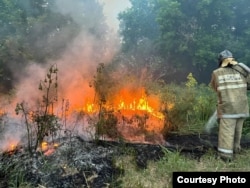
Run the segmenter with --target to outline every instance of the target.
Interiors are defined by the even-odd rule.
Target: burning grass
[[[213,105],[215,103],[208,87],[192,85],[147,85],[131,84],[113,87],[108,77],[103,76],[103,66],[100,66],[92,83],[92,92],[82,95],[72,92],[69,99],[62,99],[62,104],[59,104],[57,77],[57,67],[51,67],[45,79],[40,85],[42,97],[30,102],[24,101],[17,104],[16,109],[20,116],[15,116],[11,113],[2,115],[1,124],[1,134],[6,136],[6,129],[9,128],[8,135],[4,141],[4,146],[1,154],[0,177],[3,183],[15,187],[27,184],[32,186],[59,187],[139,187],[154,187],[157,183],[157,187],[167,187],[171,181],[171,171],[176,170],[200,169],[201,161],[204,168],[208,167],[207,161],[211,162],[214,155],[213,146],[202,143],[199,136],[205,123],[214,110]],[[173,136],[173,131],[180,133],[184,131],[194,134],[186,136]],[[209,149],[213,151],[209,159],[203,157]],[[14,132],[26,132],[18,137]],[[37,101],[36,106],[33,101]]]
[[[81,95],[75,90],[65,97],[71,97],[68,99],[60,99],[58,92],[60,88],[58,83],[60,79],[57,77],[58,69],[55,64],[49,68],[44,80],[40,81],[39,88],[41,95],[33,101],[24,101],[17,104],[15,110],[20,119],[15,118],[22,124],[24,130],[26,130],[26,136],[22,135],[22,140],[26,137],[29,150],[31,154],[42,145],[44,141],[52,141],[63,136],[72,136],[79,135],[83,137],[87,140],[96,140],[100,139],[113,140],[121,140],[134,142],[160,144],[164,143],[163,137],[172,131],[178,131],[181,127],[196,121],[193,117],[199,113],[203,116],[209,113],[210,108],[205,111],[200,111],[195,97],[196,93],[195,89],[187,87],[156,84],[152,85],[137,81],[125,80],[121,83],[122,78],[114,84],[114,80],[110,75],[101,63],[88,89],[82,88],[89,92]],[[13,101],[17,101],[14,96]],[[13,118],[12,115],[7,118]]]

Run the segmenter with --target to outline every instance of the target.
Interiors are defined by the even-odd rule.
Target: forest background
[[[225,49],[231,50],[235,58],[239,61],[248,64],[250,57],[249,49],[250,31],[250,2],[246,0],[230,0],[226,1],[206,0],[131,0],[131,6],[119,14],[118,18],[120,22],[119,35],[121,49],[111,60],[110,66],[115,66],[120,63],[129,68],[132,74],[142,74],[141,70],[146,67],[152,79],[157,81],[161,80],[167,83],[175,82],[179,83],[184,81],[190,71],[198,82],[208,84],[212,70],[217,67],[217,54]],[[99,44],[109,43],[111,39],[110,33],[112,33],[107,26],[101,4],[97,1],[84,0],[67,3],[47,0],[34,0],[14,1],[2,0],[0,4],[0,21],[1,25],[0,32],[0,92],[8,92],[15,87],[15,82],[30,63],[46,64],[48,60],[59,59],[83,30],[99,40]],[[101,48],[96,46],[96,54],[101,54],[101,50],[105,50],[105,45]],[[72,4],[81,5],[74,13]],[[64,7],[69,5],[68,10]],[[113,34],[113,38],[118,37]],[[103,58],[99,57],[99,62]]]

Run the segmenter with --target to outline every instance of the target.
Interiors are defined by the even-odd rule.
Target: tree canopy
[[[2,0],[0,3],[0,21],[1,25],[0,30],[0,91],[4,92],[12,89],[15,76],[13,73],[18,71],[20,73],[25,70],[26,66],[33,62],[43,64],[49,60],[58,59],[80,32],[84,29],[86,33],[91,33],[91,35],[97,37],[100,41],[104,41],[105,37],[105,21],[102,12],[102,6],[95,0],[76,0],[72,1],[62,0],[58,1],[50,0],[15,0],[11,1],[7,0]],[[73,5],[78,7],[78,10],[74,9],[69,6],[73,4]]]
[[[157,0],[153,1],[149,0],[131,0],[131,8],[121,13],[119,18],[123,27],[120,28],[124,41],[124,46],[129,45],[131,50],[131,46],[138,47],[138,43],[143,37],[153,41],[154,47],[160,56],[164,58],[164,64],[170,64],[181,69],[192,72],[198,77],[200,81],[206,81],[212,69],[217,67],[216,57],[219,52],[225,49],[231,50],[237,59],[246,63],[250,61],[249,56],[249,36],[250,26],[249,22],[250,14],[250,2],[246,0],[230,0],[226,1],[208,0]],[[153,28],[150,24],[143,24],[146,20],[154,24]],[[143,18],[137,15],[143,15],[144,12],[149,13]],[[159,32],[155,32],[155,28],[159,28]],[[148,36],[145,31],[152,34]]]
[[[130,0],[131,6],[119,14],[118,19],[120,22],[120,32],[123,57],[130,57],[129,61],[125,61],[121,62],[129,66],[133,65],[131,70],[136,67],[134,74],[137,74],[140,69],[144,68],[152,70],[150,77],[154,79],[160,79],[170,82],[180,77],[186,78],[190,71],[199,82],[209,82],[211,71],[217,67],[217,54],[225,49],[230,50],[238,61],[248,64],[250,60],[250,1],[246,0],[229,0],[225,1],[211,0]],[[95,38],[101,40],[98,44],[106,42],[106,34],[108,30],[105,25],[105,19],[102,13],[102,7],[97,0],[76,0],[72,1],[64,0],[57,1],[53,0],[1,0],[0,5],[0,92],[11,89],[15,77],[13,69],[18,69],[19,73],[23,71],[25,66],[32,62],[43,64],[49,59],[58,59],[68,46],[82,30],[95,36]],[[69,10],[64,8],[73,4],[79,7],[79,11],[72,8]],[[100,49],[100,46],[94,46]]]

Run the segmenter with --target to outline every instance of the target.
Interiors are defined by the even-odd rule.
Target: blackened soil
[[[153,160],[158,160],[162,158],[167,150],[174,152],[178,152],[189,157],[199,160],[201,156],[205,154],[210,149],[216,150],[218,138],[216,134],[209,135],[203,134],[192,134],[186,135],[170,134],[165,138],[165,142],[161,145],[138,143],[132,143],[108,141],[99,141],[92,142],[86,141],[79,137],[65,138],[50,156],[46,156],[38,152],[31,156],[23,148],[22,150],[18,149],[14,152],[0,153],[0,188],[9,187],[12,183],[21,184],[21,180],[17,179],[13,182],[13,176],[19,177],[20,173],[25,180],[27,182],[35,187],[41,187],[39,186],[58,188],[67,188],[84,187],[101,188],[113,184],[111,187],[119,187],[119,182],[115,182],[116,178],[123,175],[123,170],[115,167],[113,161],[114,157],[128,154],[128,150],[133,152],[138,168],[147,168],[148,161]],[[250,148],[250,140],[242,139],[242,148]]]
[[[165,142],[161,145],[150,144],[140,143],[125,143],[113,142],[101,141],[98,143],[104,146],[110,145],[114,145],[119,146],[119,148],[129,147],[135,150],[135,154],[136,163],[139,168],[147,168],[147,162],[150,160],[158,160],[164,156],[164,149],[174,152],[178,152],[182,154],[191,158],[199,160],[201,156],[205,154],[209,149],[216,150],[217,148],[217,144],[218,136],[215,134],[207,135],[209,134],[189,134],[185,135],[175,134],[170,134],[165,138]],[[249,142],[243,147],[250,147],[250,139]]]
[[[175,134],[170,134],[165,138],[166,142],[166,147],[173,147],[177,149],[179,148],[181,150],[185,150],[189,151],[190,150],[194,150],[201,149],[206,151],[206,150],[210,148],[217,149],[218,139],[218,135],[216,134],[189,134],[185,135]],[[250,148],[250,139],[243,136],[241,142],[241,146],[244,148]]]

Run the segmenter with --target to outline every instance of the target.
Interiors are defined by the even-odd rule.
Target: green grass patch
[[[183,155],[179,152],[172,152],[166,149],[163,149],[165,154],[160,160],[156,161],[149,161],[147,169],[138,169],[135,164],[134,157],[128,156],[123,156],[116,159],[116,163],[118,164],[122,163],[125,171],[124,175],[119,177],[119,181],[121,182],[121,187],[132,188],[172,188],[172,173],[177,171],[202,172],[208,171],[212,172],[235,171],[250,171],[250,150],[248,149],[243,152],[245,153],[239,154],[231,163],[226,163],[216,157],[216,153],[214,150],[210,150],[205,154],[198,160]]]

